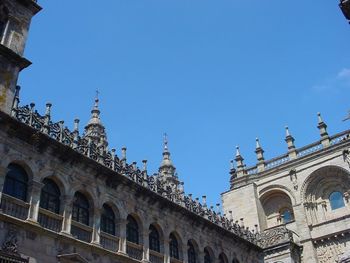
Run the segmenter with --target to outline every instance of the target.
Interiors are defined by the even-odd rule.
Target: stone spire
[[[317,113],[318,119],[318,125],[317,127],[319,130],[321,138],[321,142],[323,146],[324,147],[328,147],[330,144],[329,136],[327,130],[327,126],[325,122],[324,122],[320,113],[319,112]]]
[[[237,176],[239,177],[244,175],[245,173],[244,169],[245,167],[244,163],[244,159],[241,155],[240,151],[239,146],[236,146],[236,156],[235,158],[237,170]]]
[[[294,138],[291,134],[289,130],[288,126],[285,126],[286,135],[285,140],[287,144],[288,148],[288,155],[290,159],[295,159],[297,156],[296,148],[294,143],[295,139]]]
[[[97,146],[101,147],[102,145],[105,149],[108,145],[107,138],[104,125],[102,123],[100,119],[99,101],[98,96],[98,91],[97,93],[92,111],[91,109],[91,117],[88,123],[85,128],[84,137],[85,138],[94,142]]]
[[[164,134],[163,147],[163,159],[160,165],[159,170],[159,175],[160,179],[166,182],[166,183],[173,184],[176,186],[178,186],[180,182],[179,181],[176,172],[176,168],[173,163],[170,157],[170,152],[168,146],[168,141],[167,134]]]
[[[256,148],[255,152],[257,157],[258,162],[257,167],[258,167],[258,171],[260,172],[264,171],[265,167],[264,158],[264,151],[261,146],[260,143],[259,139],[257,137],[256,140]]]

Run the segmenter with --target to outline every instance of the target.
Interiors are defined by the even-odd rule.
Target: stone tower
[[[32,17],[42,9],[36,2],[36,0],[0,0],[0,110],[9,114],[10,113],[14,98],[18,76],[20,71],[29,66],[31,62],[24,58],[23,55],[29,28]]]

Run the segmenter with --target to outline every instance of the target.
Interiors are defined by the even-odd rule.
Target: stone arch
[[[292,202],[293,207],[295,204],[296,206],[297,201],[295,196],[293,192],[287,187],[283,185],[275,184],[271,185],[270,185],[264,188],[259,191],[259,198],[260,198],[266,194],[272,191],[279,191],[283,192],[287,195],[288,195]]]
[[[188,251],[190,247],[190,243],[193,246],[195,254],[196,260],[196,262],[201,262],[201,259],[199,257],[200,253],[200,249],[198,243],[192,238],[187,241],[187,245],[186,247]],[[187,250],[187,255],[189,258],[189,253]],[[187,260],[189,261],[188,258]]]
[[[312,172],[303,183],[301,190],[301,197],[304,205],[307,221],[309,225],[312,225],[343,216],[349,212],[348,202],[350,191],[350,173],[345,169],[339,166],[329,165],[320,168]],[[345,206],[340,209],[332,210],[329,198],[332,192],[341,192]]]
[[[205,253],[203,254],[204,256],[207,251],[210,257],[210,261],[211,263],[215,263],[215,259],[216,260],[214,251],[210,246],[206,246],[203,251]],[[202,262],[204,262],[204,258],[200,260],[202,260]]]
[[[95,211],[96,207],[97,208],[94,196],[87,190],[86,189],[78,188],[73,194],[71,197],[69,197],[70,204],[73,210],[73,205],[76,192],[81,194],[88,200],[89,206],[89,226],[92,227],[94,222],[93,223]]]
[[[57,176],[53,173],[50,174],[52,175],[48,175],[41,177],[40,183],[44,181],[44,179],[49,179],[53,181],[58,187],[60,191],[61,195],[61,197],[65,196],[67,192],[67,185],[65,183],[61,178]]]
[[[179,256],[179,260],[183,260],[183,241],[181,237],[178,232],[174,230],[175,231],[170,232],[169,237],[169,241],[172,234],[176,239],[178,243],[178,250]]]
[[[18,165],[24,169],[28,176],[28,182],[33,181],[36,173],[35,169],[35,165],[29,160],[27,160],[23,159],[20,155],[16,154],[11,154],[13,155],[6,156],[4,161],[3,162],[5,168],[7,168],[10,164],[14,164]],[[6,171],[5,174],[6,176]]]
[[[128,218],[130,216],[135,220],[138,226],[139,238],[139,244],[143,244],[143,235],[144,227],[143,222],[140,216],[136,213],[129,213],[127,217]]]
[[[219,257],[219,262],[222,263],[228,263],[228,258],[224,252],[222,252],[220,253],[218,259]]]
[[[319,186],[324,183],[328,186],[331,180],[338,179],[345,179],[344,183],[343,188],[348,188],[349,190],[350,184],[350,173],[345,169],[341,167],[331,165],[333,166],[328,166],[322,167],[316,170],[310,174],[304,182],[301,189],[301,200],[303,203],[313,201],[316,197],[312,197],[312,195],[320,193],[320,188],[315,186]]]
[[[294,214],[292,201],[289,195],[284,191],[280,189],[273,188],[266,192],[260,196],[260,202],[265,216],[262,222],[263,223],[261,227],[264,229],[269,228],[285,223],[287,223],[294,220]]]
[[[157,231],[159,235],[160,249],[160,253],[164,253],[164,232],[162,227],[158,222],[154,222],[150,224],[149,223],[149,227],[153,226]]]

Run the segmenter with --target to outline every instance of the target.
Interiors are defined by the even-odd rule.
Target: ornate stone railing
[[[111,235],[107,233],[101,232],[100,237],[100,242],[102,247],[109,250],[114,251],[118,251],[119,241],[118,237]]]
[[[155,251],[151,250],[150,249],[149,256],[149,261],[152,263],[164,263],[164,255]]]
[[[162,196],[175,203],[184,207],[191,212],[203,217],[208,220],[217,225],[228,230],[241,237],[255,243],[254,234],[247,229],[241,228],[239,225],[216,212],[210,207],[203,205],[197,200],[193,200],[190,195],[186,196],[181,185],[174,187],[167,185],[158,179],[158,173],[151,176],[148,175],[146,170],[141,170],[134,164],[128,164],[125,158],[119,159],[114,148],[110,150],[101,145],[96,144],[92,141],[79,134],[78,125],[79,121],[75,120],[74,130],[72,132],[65,126],[63,121],[55,122],[51,121],[51,104],[46,104],[46,111],[44,115],[40,115],[35,109],[35,105],[33,102],[28,106],[19,106],[19,90],[17,90],[11,115],[16,120],[29,126],[43,134],[59,142],[64,145],[114,171],[126,177],[140,185]]]
[[[316,142],[311,144],[300,148],[296,149],[297,154],[297,158],[301,158],[324,149],[322,143],[319,141]],[[275,158],[265,161],[265,171],[268,170],[278,167],[290,161],[288,154],[284,154]],[[330,146],[332,146],[343,142],[350,139],[350,130],[349,130],[342,132],[330,137]],[[258,174],[258,170],[257,165],[256,165],[245,168],[245,174],[249,175]]]
[[[143,246],[141,245],[130,242],[127,242],[127,248],[126,246],[127,253],[129,256],[130,257],[141,261],[143,256]]]
[[[27,219],[28,216],[29,204],[23,201],[8,195],[2,193],[1,204],[0,208],[1,206],[2,213],[18,218],[23,220]]]
[[[271,169],[281,165],[289,161],[290,160],[288,154],[286,154],[281,156],[280,156],[276,158],[274,158],[265,162],[265,169]]]
[[[47,210],[40,208],[39,211],[38,220],[39,224],[43,227],[51,230],[56,232],[60,232],[61,230],[63,218],[62,216]]]
[[[90,243],[91,242],[92,232],[92,228],[83,224],[80,223],[72,220],[71,227],[71,235],[76,238],[82,241]]]
[[[276,246],[276,245],[288,242],[293,241],[293,237],[292,232],[287,229],[285,225],[281,225],[283,226],[279,226],[272,228],[266,230],[257,234],[257,241],[259,246],[263,248],[266,248]]]
[[[18,255],[13,255],[6,253],[2,251],[0,251],[0,263],[28,263],[29,261],[29,259],[22,258]]]

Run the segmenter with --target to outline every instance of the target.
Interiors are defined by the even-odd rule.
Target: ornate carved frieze
[[[332,263],[337,262],[341,263],[350,262],[349,245],[350,247],[350,235],[348,234],[342,234],[315,242],[315,246],[319,263]]]

